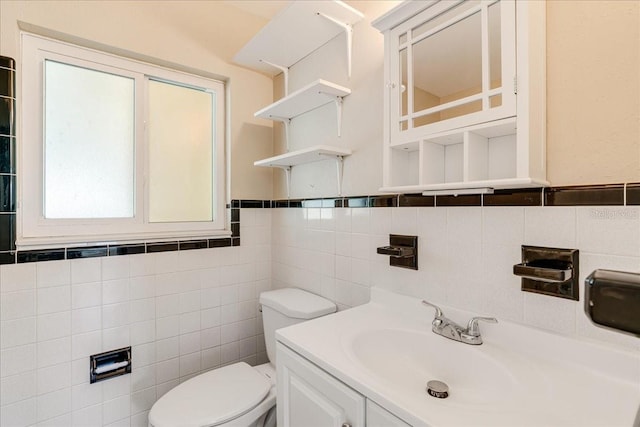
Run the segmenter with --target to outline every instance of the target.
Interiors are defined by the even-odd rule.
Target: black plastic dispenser
[[[596,270],[585,279],[585,312],[592,322],[598,325],[635,335],[640,337],[640,274],[608,270]]]

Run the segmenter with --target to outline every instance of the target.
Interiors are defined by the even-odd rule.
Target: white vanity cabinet
[[[365,397],[355,391],[280,343],[277,343],[277,424],[281,427],[365,427]]]
[[[366,423],[367,427],[411,427],[411,426],[374,402],[370,400],[367,400],[366,405]]]
[[[390,412],[334,377],[305,358],[279,342],[277,342],[277,408],[278,426],[285,427],[412,427]]]
[[[495,188],[515,188],[547,185],[545,164],[546,102],[545,3],[523,0],[406,1],[372,23],[385,37],[384,143],[383,148],[383,192],[455,193],[462,189],[489,192]]]

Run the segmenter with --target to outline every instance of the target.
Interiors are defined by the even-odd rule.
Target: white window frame
[[[41,246],[80,244],[98,242],[153,241],[171,238],[184,239],[189,238],[230,236],[226,218],[226,162],[225,157],[226,135],[225,84],[220,81],[162,67],[27,33],[22,33],[22,68],[21,149],[19,153],[19,165],[22,172],[18,174],[17,238],[16,243],[19,249]],[[134,218],[75,219],[44,219],[43,150],[44,60],[52,60],[133,78],[135,82],[135,153]],[[148,168],[146,120],[148,115],[146,86],[149,79],[161,80],[215,93],[215,120],[213,132],[214,142],[213,185],[213,221],[191,222],[149,223],[148,218]]]

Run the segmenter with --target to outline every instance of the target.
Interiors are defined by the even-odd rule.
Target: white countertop
[[[431,332],[432,309],[422,306],[419,299],[402,296],[374,288],[371,303],[276,331],[278,340],[348,385],[414,426],[623,426],[628,427],[640,422],[637,416],[640,405],[640,354],[558,335],[504,321],[494,325],[480,325],[485,344],[473,346],[446,339]],[[423,390],[430,379],[444,380],[450,386],[450,396],[446,399],[434,399]],[[476,314],[442,307],[446,316],[462,324]],[[423,356],[426,369],[421,368],[422,360],[415,360],[416,353]],[[445,378],[431,378],[435,372]]]

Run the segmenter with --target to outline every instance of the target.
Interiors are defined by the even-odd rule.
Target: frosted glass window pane
[[[44,188],[44,217],[49,218],[125,218],[134,216],[134,79],[51,61],[45,61]]]
[[[213,221],[213,108],[214,94],[165,82],[149,81],[149,222]]]

